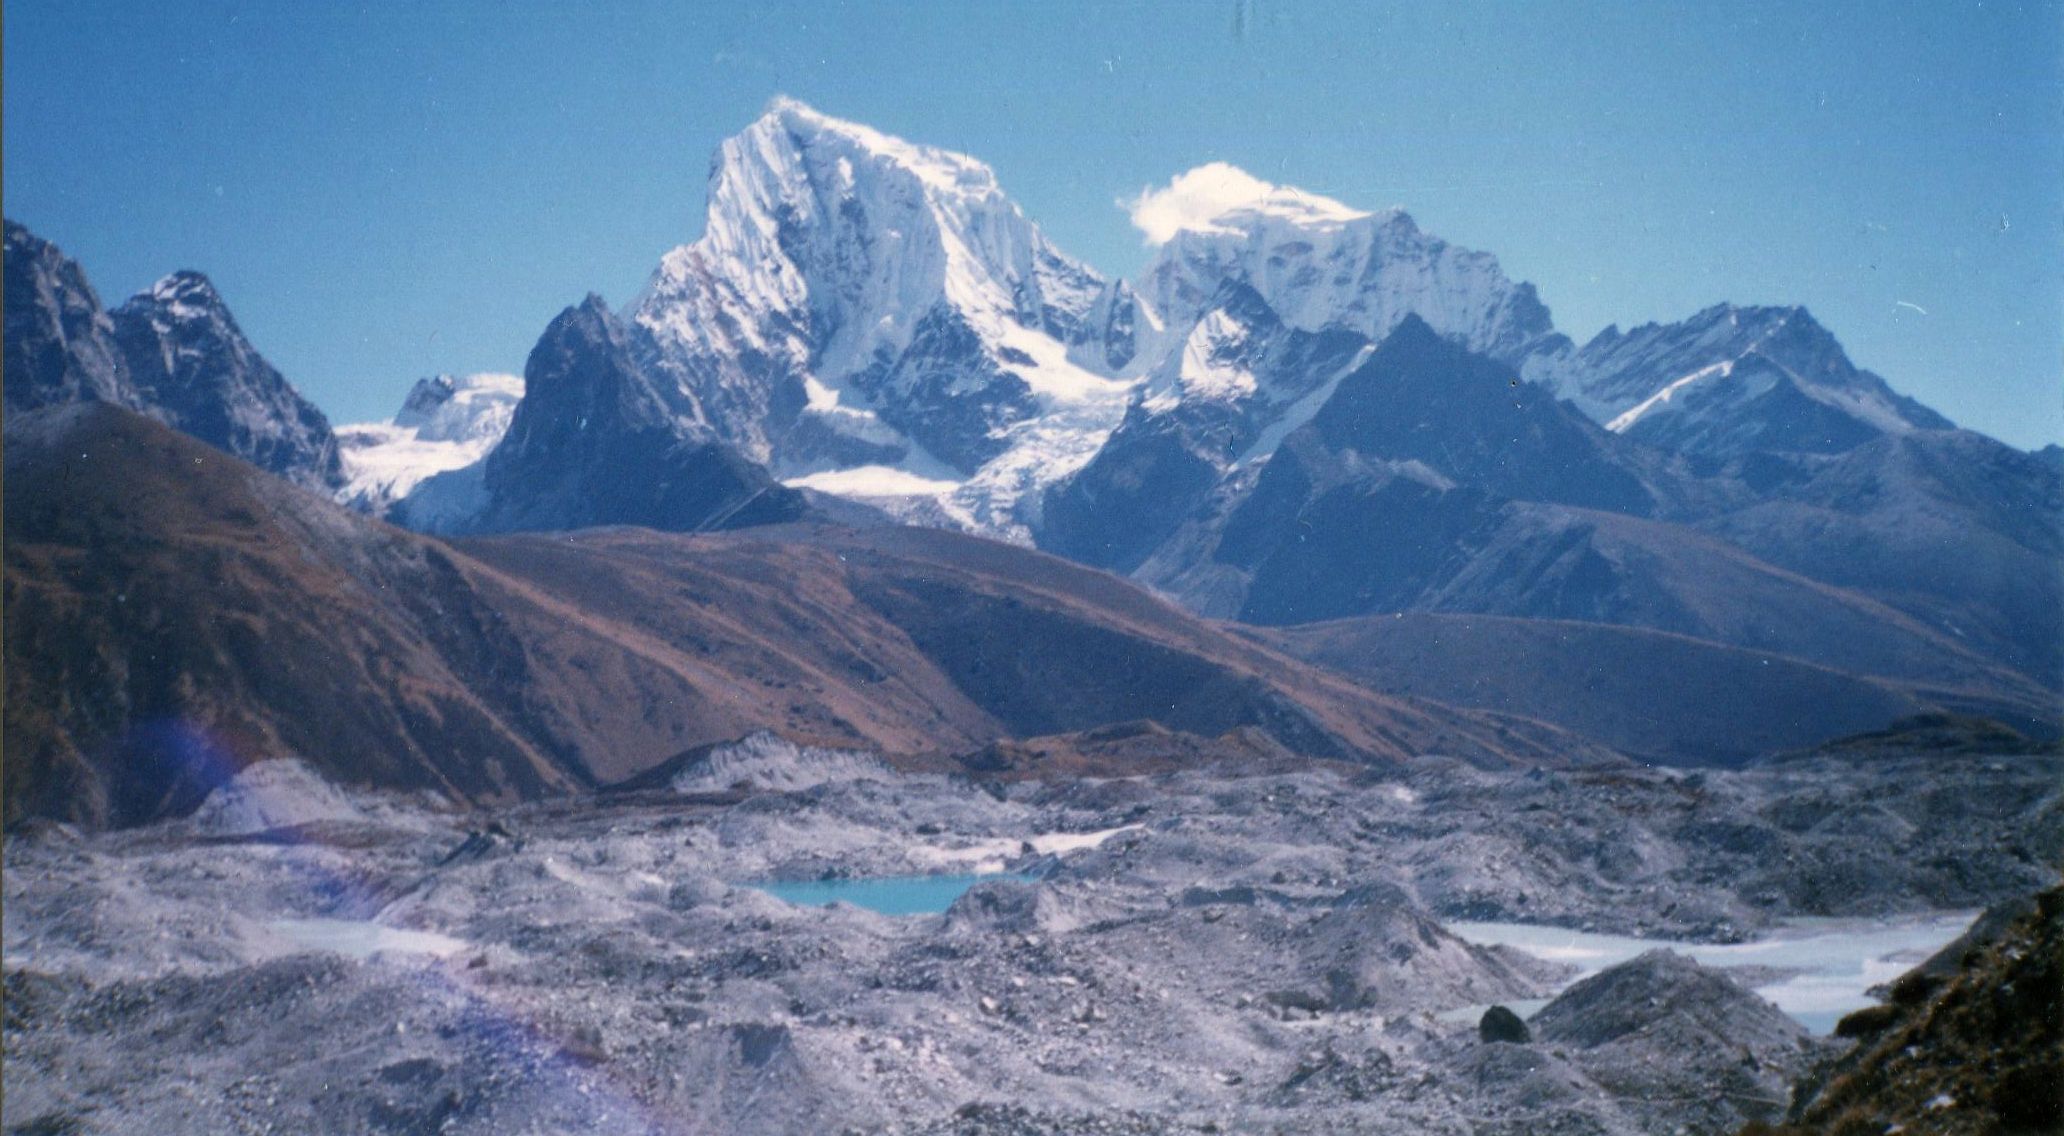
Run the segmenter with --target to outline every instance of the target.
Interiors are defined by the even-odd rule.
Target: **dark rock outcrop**
[[[139,412],[307,488],[326,492],[343,484],[337,442],[326,418],[251,346],[211,283],[199,273],[182,271],[163,278],[110,313],[104,311],[80,267],[18,223],[6,222],[6,409],[10,415],[80,402],[102,402]]]
[[[329,491],[343,482],[337,442],[323,413],[299,394],[248,342],[212,284],[201,274],[181,271],[161,279],[148,291],[131,298],[113,313],[116,339],[148,411],[179,430],[307,488]]]
[[[5,409],[10,415],[47,406],[97,400],[138,410],[143,404],[114,343],[114,326],[81,268],[56,248],[11,219],[5,223]]]
[[[630,524],[671,531],[703,531],[801,519],[808,508],[802,494],[776,484],[767,472],[699,424],[691,407],[676,406],[646,376],[633,357],[626,331],[597,296],[557,316],[533,350],[525,371],[526,393],[501,441],[484,462],[485,507],[464,529],[477,532],[575,529],[599,525]]]
[[[1525,1044],[1531,1042],[1531,1033],[1524,1020],[1506,1006],[1496,1005],[1488,1009],[1480,1018],[1478,1026],[1479,1039],[1485,1043],[1500,1042],[1518,1044]]]

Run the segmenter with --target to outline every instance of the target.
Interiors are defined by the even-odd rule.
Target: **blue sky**
[[[178,266],[210,273],[260,350],[339,422],[388,416],[416,377],[437,371],[516,370],[552,314],[592,290],[621,305],[668,248],[699,235],[709,154],[780,92],[906,138],[974,153],[1060,245],[1113,275],[1134,271],[1149,252],[1117,201],[1211,159],[1368,208],[1402,203],[1429,232],[1497,254],[1510,274],[1536,283],[1564,331],[1583,339],[1607,324],[1677,319],[1713,302],[1806,303],[1866,366],[1957,420],[2025,447],[2064,439],[2064,7],[2016,3],[1332,5],[1270,2],[965,4],[107,3],[10,0],[5,11],[5,209],[77,257],[110,304]]]

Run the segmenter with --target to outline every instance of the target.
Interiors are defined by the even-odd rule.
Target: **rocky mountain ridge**
[[[5,225],[6,409],[10,415],[83,401],[105,402],[138,411],[311,489],[336,490],[344,480],[335,437],[323,413],[296,391],[249,343],[209,279],[194,271],[171,273],[110,312],[104,310],[81,269],[53,246],[10,219]]]

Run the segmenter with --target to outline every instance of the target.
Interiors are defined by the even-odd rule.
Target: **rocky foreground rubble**
[[[1797,1077],[1850,1042],[1814,1037],[1729,975],[1665,952],[1647,954],[1571,986],[1526,1022],[1527,1041],[1485,1040],[1471,1007],[1553,996],[1572,975],[1562,964],[1457,938],[1444,921],[1494,919],[1713,941],[1750,937],[1789,917],[1969,910],[2050,884],[2064,847],[2064,763],[2053,757],[1822,758],[1739,772],[1490,773],[1433,761],[1383,773],[1316,766],[1253,776],[1201,770],[1135,779],[999,785],[885,771],[840,755],[837,775],[783,791],[757,789],[751,760],[726,765],[728,785],[645,791],[484,815],[330,789],[283,765],[239,780],[193,819],[88,838],[46,823],[8,837],[5,903],[7,1132],[925,1132],[1723,1132],[1784,1113]],[[751,881],[1002,869],[940,914],[892,917],[848,905],[796,907],[746,885]],[[792,756],[765,756],[770,784],[802,785]]]

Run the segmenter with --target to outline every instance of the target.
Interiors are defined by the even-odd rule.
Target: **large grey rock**
[[[1665,949],[1650,952],[1577,983],[1534,1016],[1529,1023],[1538,1041],[1577,1067],[1648,1131],[1732,1132],[1748,1121],[1780,1116],[1789,1102],[1791,1084],[1819,1056],[1819,1047],[1801,1025],[1733,979]]]

